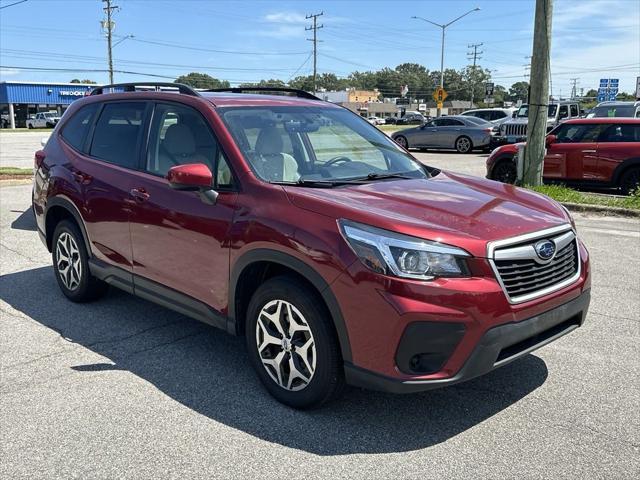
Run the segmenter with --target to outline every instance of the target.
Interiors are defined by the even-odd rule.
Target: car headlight
[[[465,258],[470,256],[467,252],[456,247],[421,239],[346,220],[340,220],[339,224],[344,237],[354,252],[365,266],[375,272],[387,275],[423,280],[431,280],[438,277],[454,277],[469,276],[469,272]]]

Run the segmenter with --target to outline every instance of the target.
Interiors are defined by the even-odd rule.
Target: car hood
[[[559,204],[545,196],[509,185],[474,177],[445,172],[429,179],[379,181],[361,185],[330,188],[283,187],[291,202],[299,208],[338,219],[342,218],[417,237],[457,246],[476,256],[485,257],[487,242],[511,237],[568,223],[570,219]]]

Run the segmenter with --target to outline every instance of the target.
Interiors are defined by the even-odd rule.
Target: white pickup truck
[[[60,115],[56,112],[41,112],[34,115],[29,116],[26,122],[27,128],[31,129],[36,128],[53,128],[57,124],[60,119]]]

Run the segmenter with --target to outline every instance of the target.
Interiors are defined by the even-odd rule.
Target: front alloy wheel
[[[281,387],[287,390],[295,391],[304,389],[312,379],[315,371],[317,354],[313,335],[302,313],[292,304],[283,300],[273,300],[265,305],[262,309],[257,320],[255,332],[259,355],[263,366],[271,378]]]
[[[295,408],[312,408],[317,407],[338,396],[344,385],[344,370],[340,347],[332,318],[321,296],[301,278],[284,275],[268,279],[256,289],[247,308],[245,336],[250,361],[260,380],[271,395],[281,402]]]

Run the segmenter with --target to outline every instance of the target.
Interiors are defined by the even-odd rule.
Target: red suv
[[[640,119],[613,117],[569,120],[556,127],[547,137],[547,151],[544,161],[543,175],[545,182],[560,182],[568,184],[619,188],[624,194],[628,194],[640,187]],[[492,152],[487,161],[487,178],[513,184],[516,179],[516,159],[519,144],[500,146]]]
[[[183,85],[157,86],[155,91],[140,91],[132,83],[95,90],[69,107],[43,150],[37,153],[33,205],[40,235],[52,255],[55,277],[63,294],[76,303],[98,298],[109,284],[245,338],[249,357],[262,383],[278,400],[298,408],[317,406],[336,396],[345,383],[394,392],[413,392],[448,385],[482,375],[560,337],[583,324],[590,300],[589,254],[579,239],[568,211],[549,198],[508,185],[425,167],[378,129],[350,111],[296,90],[262,90],[195,91]]]

